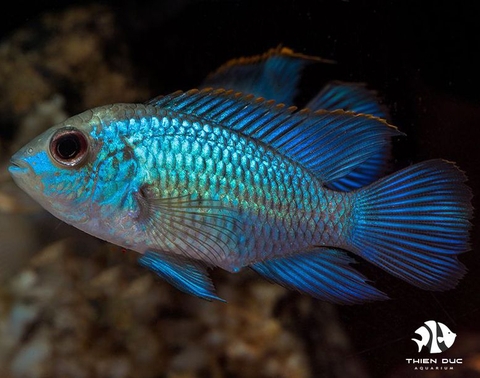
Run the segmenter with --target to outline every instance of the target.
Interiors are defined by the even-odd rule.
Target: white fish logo
[[[422,326],[415,331],[415,333],[421,336],[421,340],[413,338],[411,339],[417,343],[420,352],[425,345],[433,355],[435,353],[440,353],[445,351],[450,348],[453,344],[457,335],[450,330],[447,326],[439,322],[430,320],[425,322],[425,326]]]

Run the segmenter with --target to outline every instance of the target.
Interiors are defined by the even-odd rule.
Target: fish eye
[[[55,161],[64,166],[71,167],[75,167],[81,164],[85,159],[88,154],[88,141],[85,135],[77,129],[71,127],[67,127],[59,130],[53,135],[50,141],[50,147],[49,147],[51,156],[55,159]]]

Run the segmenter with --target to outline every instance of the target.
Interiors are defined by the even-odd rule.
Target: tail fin
[[[469,249],[468,241],[470,224],[469,220],[472,215],[471,190],[464,184],[466,177],[454,164],[443,160],[431,160],[407,168],[380,180],[366,188],[359,190],[356,195],[351,234],[351,242],[356,253],[390,273],[420,288],[431,290],[446,290],[454,287],[466,272],[466,268],[457,260],[457,255]]]
[[[417,344],[419,350],[418,351],[419,353],[424,345],[423,343],[422,345],[422,341],[412,338],[411,340],[415,341]]]

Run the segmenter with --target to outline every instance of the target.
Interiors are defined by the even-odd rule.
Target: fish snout
[[[26,162],[22,159],[16,156],[19,154],[17,152],[10,160],[10,165],[8,168],[9,171],[12,176],[16,176],[28,173],[30,171],[30,167],[27,162]]]

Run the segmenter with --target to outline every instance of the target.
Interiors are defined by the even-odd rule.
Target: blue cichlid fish
[[[220,267],[233,273],[248,266],[271,281],[323,300],[347,304],[386,299],[387,295],[375,288],[350,265],[355,261],[347,252],[360,256],[391,274],[423,289],[442,290],[453,288],[466,270],[456,257],[468,249],[469,220],[472,214],[470,189],[464,184],[465,176],[452,162],[433,160],[414,165],[358,190],[343,192],[329,189],[328,184],[345,176],[383,149],[399,131],[379,118],[345,111],[301,111],[231,91],[206,89],[178,92],[140,104],[116,104],[94,108],[55,125],[12,156],[10,170],[16,183],[55,216],[90,234],[141,254],[139,261],[179,289],[206,299],[219,299],[206,269]]]

